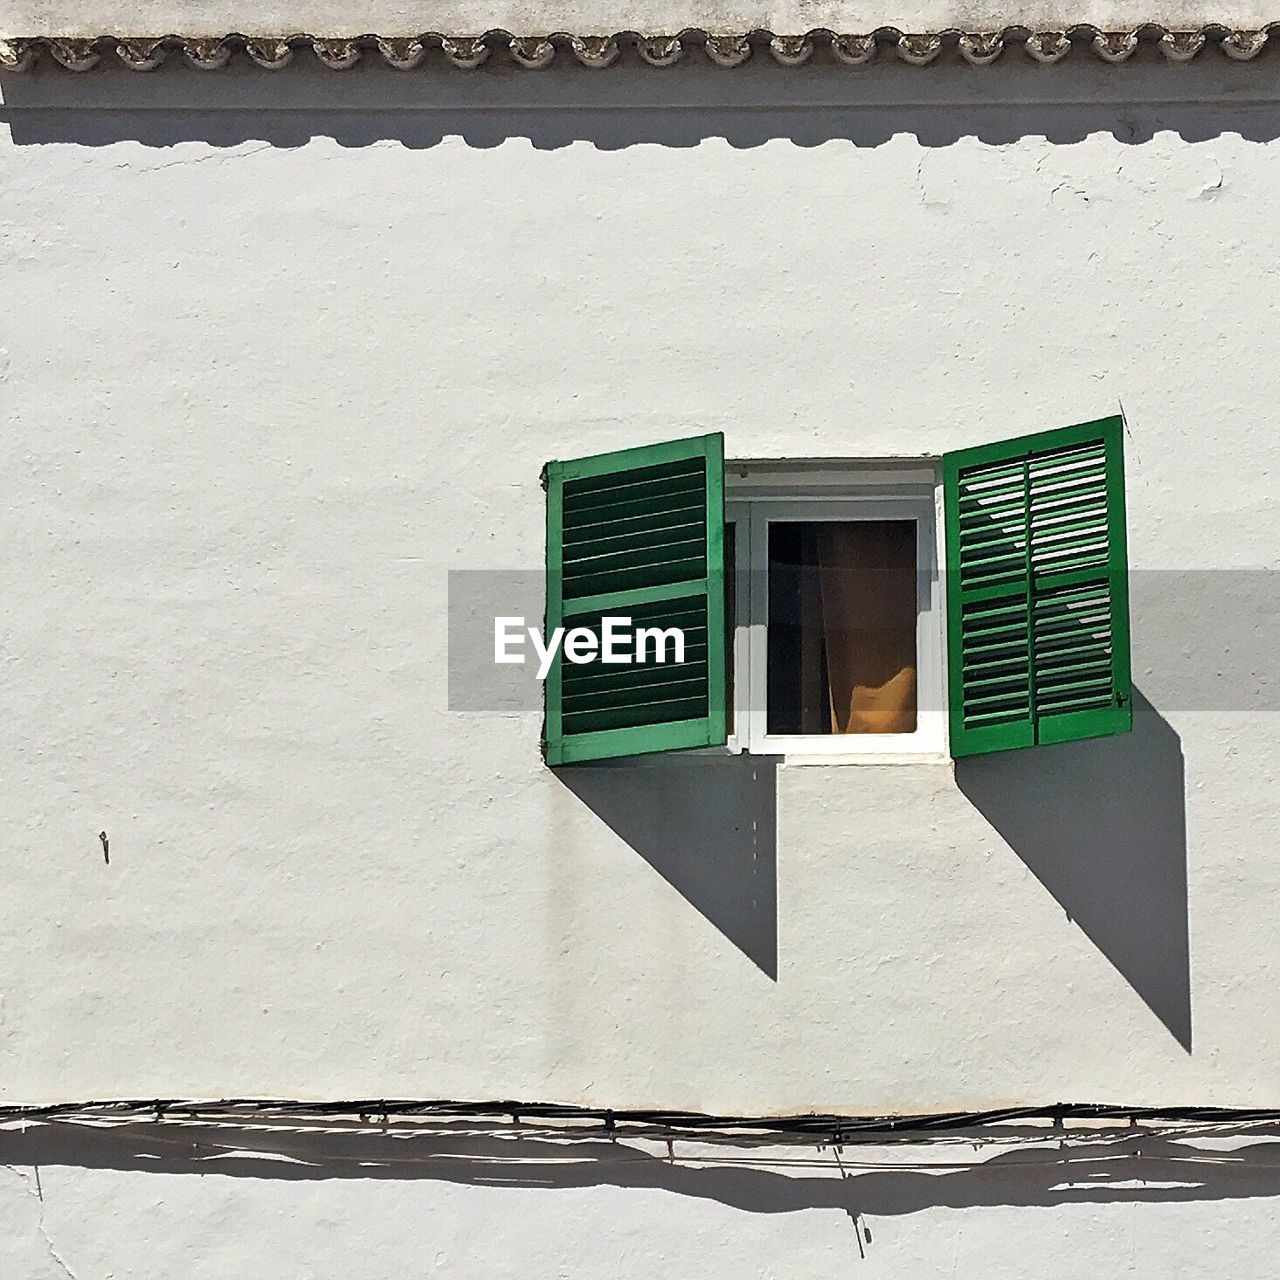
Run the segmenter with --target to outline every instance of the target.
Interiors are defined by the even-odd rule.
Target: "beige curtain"
[[[904,734],[915,730],[917,717],[915,524],[902,521],[821,522],[815,527],[822,638],[825,642],[829,706],[816,706],[811,686],[820,690],[820,677],[805,681],[802,715],[803,732]],[[817,656],[806,653],[803,671],[821,672]]]

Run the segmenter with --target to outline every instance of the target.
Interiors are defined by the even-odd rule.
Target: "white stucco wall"
[[[401,76],[386,73],[42,74],[2,81],[0,276],[4,283],[0,722],[0,1097],[10,1101],[165,1095],[508,1097],[735,1112],[933,1110],[1022,1101],[1275,1104],[1280,1088],[1274,711],[1268,710],[1269,578],[1205,573],[1172,590],[1155,571],[1273,569],[1280,115],[1267,69],[1195,64],[849,75],[769,70]],[[921,454],[1126,411],[1138,728],[1131,737],[971,766],[780,768],[775,779],[712,778],[717,762],[684,760],[557,778],[539,762],[537,714],[482,717],[446,707],[447,571],[540,567],[544,460],[720,429],[735,457]],[[724,833],[772,801],[777,840]],[[1252,612],[1238,627],[1227,601],[1239,583]]]

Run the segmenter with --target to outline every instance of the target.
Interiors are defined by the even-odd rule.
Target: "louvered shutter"
[[[1115,417],[952,453],[942,459],[947,547],[948,649],[951,753],[958,756],[1128,732],[1132,725],[1127,572],[1121,418]]]
[[[715,434],[547,465],[543,476],[547,492],[547,580],[546,633],[585,626],[599,636],[603,617],[630,617],[633,628],[681,628],[685,640],[684,663],[617,665],[567,662],[561,649],[546,679],[545,757],[550,765],[724,744],[726,740],[724,573],[724,488],[723,435]]]

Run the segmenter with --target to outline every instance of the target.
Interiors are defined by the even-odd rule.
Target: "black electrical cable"
[[[861,1116],[820,1113],[766,1116],[734,1116],[670,1110],[602,1108],[509,1100],[472,1101],[449,1100],[364,1099],[316,1101],[242,1098],[215,1100],[160,1098],[74,1101],[48,1104],[0,1104],[0,1120],[47,1120],[79,1116],[179,1118],[379,1118],[385,1123],[392,1117],[466,1120],[598,1122],[607,1133],[634,1127],[691,1133],[732,1131],[808,1138],[835,1143],[860,1137],[906,1138],[976,1129],[1021,1121],[1116,1120],[1143,1122],[1238,1124],[1280,1123],[1280,1109],[1202,1106],[1142,1107],[1089,1103],[1059,1104],[907,1115]]]

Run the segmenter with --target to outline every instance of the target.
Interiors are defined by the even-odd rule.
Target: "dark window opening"
[[[917,728],[916,575],[916,523],[909,520],[870,520],[862,521],[773,521],[768,528],[768,596],[767,733],[778,735],[871,734],[912,733]]]

